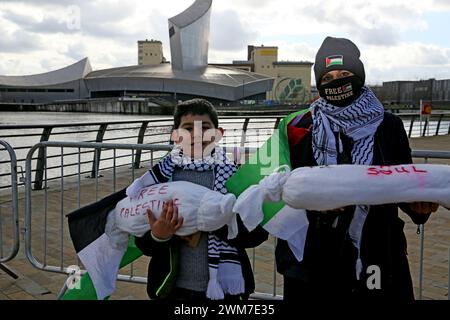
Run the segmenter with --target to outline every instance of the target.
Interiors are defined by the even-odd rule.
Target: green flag
[[[229,178],[226,184],[226,189],[237,197],[248,188],[253,185],[257,185],[263,178],[277,171],[282,167],[291,169],[290,154],[287,130],[287,126],[294,118],[307,112],[310,109],[305,109],[289,115],[280,121],[278,128],[258,151],[250,157],[247,163],[243,164],[233,176]],[[263,205],[263,219],[260,224],[264,228],[271,234],[277,237],[287,241],[298,260],[302,260],[304,243],[308,224],[304,210],[293,209],[285,205],[283,201],[278,202],[265,202]]]
[[[96,291],[94,285],[90,276],[87,272],[81,276],[80,283],[75,287],[66,291],[66,292],[61,298],[61,300],[96,300],[98,299]],[[127,250],[123,256],[119,268],[123,267],[138,259],[138,258],[142,256],[142,252],[137,248],[134,242],[134,237],[130,236]],[[99,247],[95,249],[98,250],[98,254],[102,254],[102,248]],[[109,297],[104,298],[108,299]]]

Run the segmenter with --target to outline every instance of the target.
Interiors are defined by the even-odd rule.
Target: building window
[[[44,89],[29,89],[26,91],[31,92],[46,92],[46,90]]]
[[[66,92],[66,89],[48,89],[48,92],[55,93]]]

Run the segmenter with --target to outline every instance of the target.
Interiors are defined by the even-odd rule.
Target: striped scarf
[[[245,292],[245,284],[241,266],[237,249],[218,237],[213,233],[208,233],[208,252],[209,280],[206,295],[209,299],[216,300],[224,299],[224,294],[235,295],[241,294]],[[176,168],[181,168],[185,170],[206,171],[213,170],[215,175],[214,190],[226,195],[227,191],[225,183],[230,176],[231,177],[236,170],[236,166],[230,162],[222,148],[216,147],[210,156],[204,158],[199,160],[186,157],[178,146],[175,146],[173,150],[148,172],[145,184],[148,185],[167,182],[171,179]]]
[[[337,164],[337,147],[335,133],[343,133],[352,139],[353,143],[351,154],[353,164],[368,165],[372,165],[375,134],[377,129],[384,117],[384,107],[369,88],[363,86],[361,94],[353,103],[345,107],[338,107],[328,103],[325,99],[321,98],[313,103],[310,108],[313,118],[313,128],[312,132],[313,138],[312,146],[315,159],[319,165],[330,165]],[[356,206],[354,215],[349,228],[349,235],[354,245],[358,250],[358,257],[356,263],[356,276],[358,280],[362,271],[362,262],[360,256],[360,251],[362,234],[362,230],[369,210],[369,206]],[[343,148],[339,135],[339,151],[342,152]]]
[[[321,98],[312,104],[310,108],[313,116],[313,150],[315,159],[319,165],[328,165],[337,164],[337,154],[336,141],[334,133],[342,133],[351,138],[354,142],[351,154],[353,164],[361,164],[368,165],[372,163],[375,132],[382,121],[384,117],[384,109],[382,105],[369,88],[363,86],[361,96],[347,107],[337,107],[328,103],[325,99]],[[341,145],[340,141],[337,142]]]

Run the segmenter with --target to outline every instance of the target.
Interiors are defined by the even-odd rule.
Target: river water
[[[166,125],[171,123],[171,117],[142,115],[107,114],[103,113],[74,113],[52,112],[0,112],[0,125],[32,125],[93,122],[106,121],[125,121],[149,119],[169,119]],[[15,148],[18,159],[25,159],[28,149],[20,149],[20,146],[31,146],[39,142],[42,129],[24,130],[0,130],[0,140],[5,140]],[[78,133],[76,128],[62,128],[53,130],[50,141],[84,141],[95,140],[97,132],[98,126],[90,127],[93,132],[83,133]],[[111,140],[104,142],[136,143],[136,137],[138,128],[130,129],[130,126],[126,127],[114,126],[121,130],[114,130],[108,131],[104,138]],[[250,123],[246,146],[256,147],[261,146],[264,141],[269,137],[271,130],[260,130],[259,132],[251,131],[252,128],[269,128],[273,127],[273,121],[264,124],[259,123],[258,125]],[[240,145],[242,120],[222,120],[221,124],[225,129],[226,145]],[[167,129],[158,136],[148,138],[144,143],[151,143],[157,141],[163,141],[164,144],[168,142],[169,136]],[[449,121],[444,121],[440,127],[439,134],[446,134],[449,130]],[[412,133],[412,137],[418,137],[420,130],[420,123],[416,120]],[[0,175],[11,171],[7,163],[0,164]],[[429,127],[429,134],[434,135],[437,125],[437,121],[431,121]],[[2,185],[9,184],[10,177],[0,176],[0,189]],[[4,151],[0,151],[0,162],[9,160],[8,154]],[[9,135],[26,134],[30,135],[25,137],[1,137]],[[410,120],[404,120],[405,130],[409,132]],[[113,140],[128,135],[135,137],[116,141]],[[146,132],[153,131],[150,125]],[[24,168],[24,161],[18,164]],[[55,155],[59,151],[54,149]],[[139,127],[140,123],[133,126]],[[62,133],[61,136],[54,133]],[[70,136],[65,133],[71,132]],[[38,156],[36,152],[33,156]],[[88,159],[92,159],[91,155]],[[130,161],[125,159],[122,161]]]

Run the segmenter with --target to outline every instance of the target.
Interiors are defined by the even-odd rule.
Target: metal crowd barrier
[[[119,144],[76,142],[41,142],[32,147],[26,158],[26,177],[25,181],[26,191],[25,224],[25,250],[27,258],[33,266],[41,270],[71,275],[72,270],[70,266],[81,264],[77,258],[68,235],[67,221],[64,216],[70,212],[128,185],[140,174],[141,169],[135,168],[134,163],[137,151],[148,151],[142,155],[150,155],[150,157],[141,159],[142,163],[151,166],[168,151],[171,147],[167,145]],[[47,180],[47,158],[44,156],[43,173],[43,190],[32,190],[32,160],[37,150],[43,150],[45,155],[49,148],[56,148],[60,153],[60,163],[61,177],[59,183]],[[141,259],[127,268],[118,276],[118,280],[136,283],[146,283],[147,268],[146,263],[140,263]],[[281,299],[282,297],[278,292],[276,267],[273,259],[273,285],[271,289],[255,293],[251,298],[258,299]],[[95,152],[112,153],[112,160],[94,157],[95,167],[94,179],[90,178],[90,170],[92,166],[92,161],[82,161],[82,155],[85,150]],[[413,158],[434,159],[450,159],[450,152],[438,151],[413,151]],[[419,288],[419,299],[422,299],[425,227],[421,225]],[[254,152],[256,148],[226,148],[227,152],[234,153],[239,152],[244,154]],[[127,168],[117,168],[115,160],[119,154],[128,161]],[[253,269],[255,273],[259,272],[256,263],[256,253],[259,248],[253,250]],[[270,247],[269,251],[274,253],[276,238],[266,243]],[[77,170],[68,176],[64,174],[64,170],[75,166]],[[102,163],[112,161],[112,165]]]
[[[420,247],[419,270],[419,292],[418,299],[422,301],[423,295],[424,270],[424,253],[425,231],[425,225],[421,224],[420,227]],[[450,159],[450,151],[440,151],[418,150],[412,150],[412,158],[420,158],[424,159],[424,163],[428,163],[430,159]],[[449,301],[450,299],[450,247],[449,245],[448,266],[448,278],[447,295]]]
[[[124,187],[136,177],[136,170],[133,164],[136,156],[135,152],[145,150],[150,152],[150,159],[142,161],[152,164],[156,158],[153,153],[165,153],[172,148],[168,145],[132,145],[99,143],[53,142],[41,142],[31,148],[26,159],[26,169],[25,188],[26,196],[25,219],[25,250],[26,256],[32,265],[41,270],[52,272],[69,274],[72,272],[70,266],[79,265],[78,259],[73,260],[74,253],[69,236],[65,215],[72,211],[118,190],[118,171],[115,161],[116,156],[122,151],[130,151],[129,160],[131,171],[130,179],[119,188]],[[32,191],[32,161],[34,154],[37,150],[42,150],[45,154],[49,148],[57,148],[60,152],[60,163],[61,177],[58,184],[47,180],[47,159],[44,155],[43,173],[43,190]],[[84,149],[91,149],[95,152],[102,152],[113,151],[113,165],[112,170],[102,168],[102,160],[96,157],[95,172],[93,179],[91,179],[90,170],[91,161],[82,161],[82,155]],[[118,280],[142,283],[146,283],[146,277],[135,275],[132,263],[129,275],[119,275]],[[82,179],[92,190],[86,197],[88,201],[82,201]],[[109,190],[103,190],[104,183],[100,191],[100,179],[108,179]],[[68,176],[64,175],[64,170],[73,166],[78,168]],[[37,240],[42,242],[37,249],[32,244]],[[32,231],[38,228],[40,232],[36,234]],[[38,251],[40,258],[36,254],[34,250]],[[41,201],[33,201],[39,197]],[[122,170],[126,175],[129,171]],[[77,154],[74,159],[74,149]],[[65,153],[70,154],[66,158]],[[127,156],[122,153],[123,158]]]
[[[19,250],[19,237],[18,214],[18,200],[17,177],[17,164],[15,152],[11,146],[5,141],[0,140],[0,149],[0,153],[6,152],[8,155],[10,164],[8,165],[11,167],[4,171],[9,171],[10,179],[10,187],[7,192],[0,194],[0,269],[4,271],[12,277],[17,278],[17,276],[4,265],[1,263],[5,263],[13,259],[17,254]],[[4,227],[5,223],[11,224],[11,228]],[[8,218],[5,214],[5,209],[8,209],[9,213]],[[5,251],[5,247],[10,249]],[[4,231],[6,228],[6,234]]]

